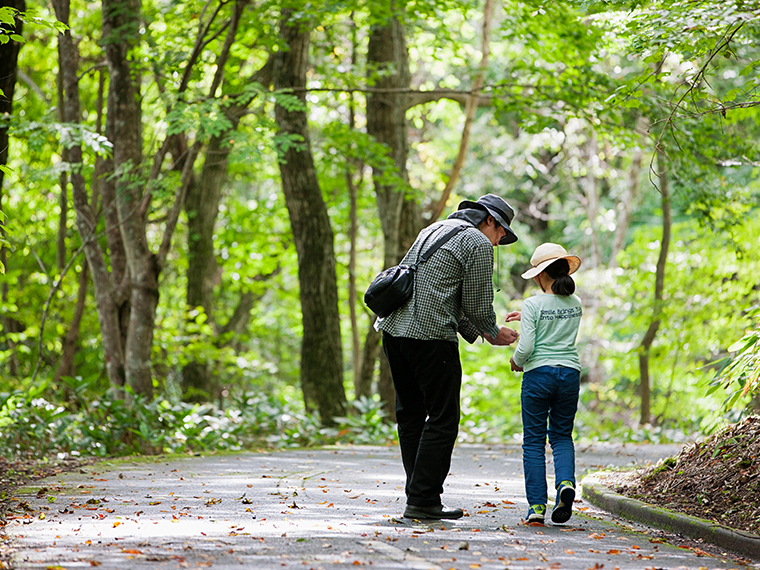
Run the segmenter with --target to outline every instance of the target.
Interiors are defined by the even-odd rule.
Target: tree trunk
[[[370,397],[372,394],[372,386],[377,359],[380,355],[380,340],[381,334],[374,329],[373,322],[371,322],[366,335],[362,353],[362,360],[360,377],[355,389],[355,396],[357,399],[361,397]]]
[[[80,274],[77,301],[71,323],[67,332],[63,340],[63,346],[62,353],[59,364],[54,376],[54,383],[57,383],[63,376],[73,377],[75,372],[74,363],[74,359],[76,354],[81,321],[85,308],[87,293],[87,288],[89,281],[89,273],[87,263],[85,258]]]
[[[598,155],[598,146],[596,133],[592,128],[588,140],[585,146],[587,152],[586,159],[586,175],[582,178],[581,183],[584,193],[586,211],[590,227],[591,246],[589,255],[585,265],[590,269],[599,266],[601,262],[601,253],[599,241],[599,234],[600,230],[598,221],[599,209],[599,198],[598,179],[596,173],[596,159]]]
[[[102,251],[98,242],[95,238],[96,226],[95,216],[90,204],[81,170],[82,162],[82,151],[80,145],[71,145],[69,149],[72,191],[75,206],[77,227],[84,243],[87,262],[92,272],[99,321],[108,377],[112,385],[118,387],[123,386],[125,377],[123,351],[119,330],[119,323],[117,307],[114,303],[108,268]],[[59,72],[62,76],[64,117],[66,123],[80,123],[80,108],[77,76],[79,55],[70,33],[67,31],[61,36]],[[70,8],[68,0],[55,0],[53,4],[58,20],[68,25]]]
[[[359,225],[358,214],[358,205],[359,189],[362,185],[364,164],[358,161],[349,160],[346,169],[346,178],[350,204],[349,229],[348,233],[350,245],[348,269],[348,284],[349,292],[348,297],[352,345],[352,366],[355,398],[368,397],[371,393],[371,383],[368,391],[362,380],[362,351],[357,310],[358,296],[356,277],[357,251],[357,241]],[[352,11],[351,16],[351,48],[349,65],[352,70],[356,64],[356,54],[358,47],[357,28]],[[356,129],[354,94],[350,92],[348,109],[349,113],[349,128],[352,130]],[[358,182],[354,181],[353,168],[358,171]]]
[[[665,274],[671,231],[671,224],[670,199],[666,158],[663,150],[657,149],[657,158],[659,185],[659,191],[661,195],[661,204],[663,219],[663,229],[661,245],[656,269],[655,286],[651,321],[639,347],[640,383],[641,397],[640,424],[651,423],[650,383],[649,364],[650,350],[661,322],[661,315],[663,307]]]
[[[308,25],[290,19],[294,11],[284,9],[280,27],[280,35],[286,48],[278,52],[275,61],[274,83],[277,91],[295,89],[303,107],[298,109],[276,103],[275,114],[279,135],[300,141],[285,150],[280,161],[280,173],[298,258],[300,293],[303,324],[303,334],[301,354],[301,382],[307,409],[316,405],[324,425],[332,425],[334,417],[344,415],[346,410],[346,400],[342,376],[342,356],[333,234],[317,178],[310,146],[304,92],[308,62],[309,36]]]
[[[638,197],[639,185],[643,155],[643,151],[641,147],[635,147],[632,162],[629,171],[629,180],[625,190],[618,204],[618,209],[617,222],[610,255],[609,268],[615,268],[618,266],[617,255],[624,249],[626,236],[634,206]]]
[[[153,391],[151,372],[151,354],[155,316],[159,293],[158,286],[159,263],[149,248],[146,232],[147,207],[143,207],[150,195],[143,196],[143,186],[132,181],[142,160],[142,141],[139,73],[130,64],[130,52],[140,44],[141,8],[139,0],[102,0],[103,40],[110,75],[107,118],[112,128],[110,134],[113,145],[113,166],[115,174],[115,200],[130,280],[130,313],[124,357],[126,380],[136,394],[151,398]]]
[[[215,328],[213,287],[218,271],[214,251],[213,236],[218,215],[222,189],[227,180],[228,158],[232,149],[228,142],[232,133],[238,128],[241,119],[254,97],[223,108],[224,112],[231,125],[229,130],[211,138],[206,149],[203,169],[198,181],[190,184],[186,201],[186,209],[188,220],[188,263],[186,301],[189,309],[202,307],[211,326]],[[214,389],[208,363],[192,362],[183,368],[182,377],[183,391],[193,395],[190,399],[197,401],[203,399],[203,394],[211,394]],[[272,80],[272,59],[252,76],[249,81],[269,86]],[[233,39],[244,3],[238,1],[228,36]]]
[[[18,56],[22,43],[12,40],[0,45],[0,90],[3,94],[0,98],[0,117],[12,117],[12,105],[16,81]],[[0,271],[6,271],[8,260],[8,251],[5,245],[5,240],[7,236],[3,214],[3,194],[4,172],[0,169]],[[4,121],[0,126],[0,165],[6,166],[8,162],[9,143],[8,124]],[[8,361],[7,374],[14,377],[18,375],[18,361],[13,341],[8,342],[11,349]],[[18,321],[7,315],[3,315],[1,324],[5,333],[13,333],[21,331],[21,327]],[[26,5],[24,0],[4,0],[1,6],[8,6],[16,9],[20,12],[26,12]],[[4,304],[8,301],[9,291],[8,284],[5,280],[0,288],[0,297]],[[15,33],[21,35],[23,31],[23,21],[17,18],[15,22]]]
[[[408,154],[408,130],[405,114],[408,94],[388,92],[384,93],[370,93],[367,98],[367,131],[373,138],[387,146],[403,185],[389,185],[382,182],[383,171],[373,170],[374,184],[384,239],[384,269],[397,264],[400,259],[399,235],[401,215],[408,178],[406,163]],[[377,89],[399,90],[410,88],[410,77],[407,49],[403,25],[396,16],[392,15],[383,23],[374,25],[370,31],[367,58],[367,67],[382,75],[376,79],[369,77]],[[390,9],[395,10],[395,3],[391,1]]]
[[[408,128],[405,114],[408,104],[408,95],[400,91],[410,87],[408,53],[403,25],[395,14],[396,4],[391,0],[389,4],[391,16],[384,21],[371,26],[367,57],[367,68],[380,75],[368,78],[377,88],[392,90],[384,93],[370,93],[367,98],[367,131],[373,138],[387,146],[399,174],[400,184],[394,185],[382,182],[383,170],[373,169],[374,186],[384,239],[384,269],[398,263],[406,251],[401,239],[402,225],[402,211],[405,206],[405,193],[408,182],[407,162],[408,152]],[[386,366],[384,371],[382,363],[378,391],[388,417],[395,419],[395,397],[391,378]]]

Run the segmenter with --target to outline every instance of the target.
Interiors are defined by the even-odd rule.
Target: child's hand
[[[508,322],[517,321],[521,321],[521,312],[517,311],[516,311],[509,313],[506,317],[505,321]]]
[[[513,358],[514,357],[510,358],[510,362],[511,370],[514,372],[523,372],[523,368],[516,365]]]

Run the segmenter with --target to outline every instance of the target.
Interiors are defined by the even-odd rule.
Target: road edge
[[[601,482],[605,472],[594,472],[586,475],[581,482],[581,492],[582,498],[595,506],[620,517],[653,526],[668,531],[703,540],[732,552],[760,560],[760,536],[751,533],[734,530],[710,521],[675,512],[615,493]]]

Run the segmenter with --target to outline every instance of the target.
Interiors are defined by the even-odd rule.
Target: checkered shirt
[[[452,219],[438,222],[422,230],[402,261],[406,265],[412,264],[439,238],[456,226],[465,225],[471,227],[456,234],[428,259],[417,268],[412,298],[384,319],[378,319],[377,328],[394,336],[426,340],[437,339],[458,342],[457,332],[471,344],[484,332],[495,338],[499,331],[493,306],[493,245],[478,228],[464,220]]]

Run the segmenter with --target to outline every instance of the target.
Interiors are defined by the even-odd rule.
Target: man
[[[463,510],[446,508],[441,502],[444,481],[448,473],[460,417],[461,366],[458,349],[458,333],[471,344],[481,335],[493,345],[506,346],[517,340],[518,334],[512,329],[498,326],[493,308],[493,247],[515,243],[518,239],[510,227],[515,211],[501,198],[489,193],[475,202],[465,201],[445,220],[435,223],[421,231],[402,263],[413,265],[430,246],[457,226],[464,226],[425,262],[420,264],[416,272],[413,295],[407,303],[377,323],[376,327],[383,332],[383,348],[389,362],[396,393],[396,412],[402,460],[405,471],[407,504],[403,517],[422,519],[456,519],[463,515]]]

